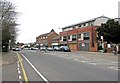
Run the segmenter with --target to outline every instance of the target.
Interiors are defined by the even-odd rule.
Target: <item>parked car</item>
[[[47,49],[48,51],[52,51],[55,50],[51,47],[48,47]]]
[[[15,49],[13,46],[12,50],[14,51]]]
[[[38,50],[38,48],[32,47],[31,46],[31,50]]]
[[[12,48],[13,51],[21,51],[22,49],[17,47],[16,48]]]
[[[60,51],[60,47],[56,46],[52,49],[54,49],[54,51]]]
[[[22,48],[25,50],[30,50],[30,48]]]
[[[60,49],[60,51],[69,52],[71,52],[70,48],[67,46],[61,46]]]
[[[46,47],[40,47],[41,52],[42,51],[45,51],[46,49]]]

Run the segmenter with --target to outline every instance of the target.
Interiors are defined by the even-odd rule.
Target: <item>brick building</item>
[[[42,46],[44,46],[51,47],[52,45],[52,39],[58,36],[58,35],[54,30],[53,28],[49,33],[42,34],[37,37],[36,38],[36,43]]]
[[[101,26],[102,23],[106,23],[110,18],[103,16],[102,16],[86,21],[82,22],[72,25],[62,28],[62,32],[60,32],[60,45],[65,45],[69,46],[71,50],[76,51],[78,50],[83,51],[98,51],[98,46],[99,44],[97,40],[96,28],[100,26]]]
[[[52,46],[54,47],[55,46],[59,46],[59,39],[60,39],[59,35],[55,37],[52,39]]]

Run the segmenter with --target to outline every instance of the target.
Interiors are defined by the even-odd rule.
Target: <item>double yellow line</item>
[[[19,54],[16,52],[17,53],[19,62],[22,70],[25,82],[26,83],[28,83],[28,78],[25,71],[22,61],[23,61],[20,55],[21,54]]]

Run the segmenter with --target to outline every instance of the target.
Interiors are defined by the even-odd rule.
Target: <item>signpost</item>
[[[85,45],[85,43],[82,43],[83,48]]]

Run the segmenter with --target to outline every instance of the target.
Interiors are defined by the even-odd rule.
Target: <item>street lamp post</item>
[[[102,35],[101,38],[102,42],[101,40],[102,43],[102,49],[104,52],[104,40]]]
[[[8,45],[9,43],[9,51],[11,48],[11,41],[10,39]]]

